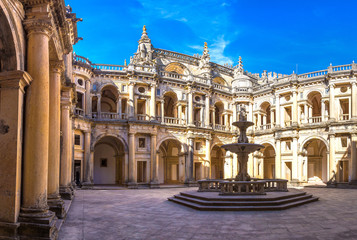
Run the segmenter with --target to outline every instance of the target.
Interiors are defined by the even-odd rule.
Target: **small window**
[[[347,92],[347,88],[348,87],[344,86],[340,88],[341,93],[343,93]]]
[[[107,167],[107,159],[105,158],[101,158],[100,161],[100,167]]]
[[[197,151],[201,150],[201,144],[203,143],[199,142],[196,142],[196,149]]]
[[[146,144],[146,141],[145,140],[147,139],[143,138],[139,138],[139,148],[145,148]]]
[[[196,96],[195,99],[196,102],[198,102],[202,99],[198,96]]]
[[[160,96],[160,89],[156,89],[156,95],[159,96]]]
[[[82,86],[83,86],[83,80],[82,79],[78,79],[78,84]]]
[[[145,88],[143,87],[139,87],[138,90],[140,93],[145,93]]]
[[[303,99],[303,92],[301,92],[300,95],[300,99]]]
[[[80,145],[80,135],[75,134],[75,145]]]
[[[122,85],[122,92],[127,92],[127,85]]]
[[[182,100],[186,100],[186,94],[184,92],[182,95]]]
[[[286,141],[286,150],[291,150],[291,142],[290,141]]]
[[[348,147],[347,146],[347,137],[341,137],[341,146],[344,148]]]

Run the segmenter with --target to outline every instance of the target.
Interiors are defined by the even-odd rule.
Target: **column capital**
[[[65,69],[64,64],[64,62],[62,61],[51,60],[50,63],[50,69],[52,72],[61,74],[64,70]]]
[[[52,24],[51,24],[49,20],[25,20],[24,23],[24,27],[26,31],[28,36],[32,34],[42,34],[46,35],[50,38],[52,34],[53,30]]]
[[[355,82],[354,80],[352,83],[351,81],[351,85],[355,87],[357,84],[356,80]]]
[[[0,84],[1,88],[6,88],[21,89],[22,92],[24,92],[24,88],[30,84],[32,80],[32,77],[26,72],[18,70],[14,71],[8,72],[1,72],[0,75]]]
[[[331,83],[330,81],[329,86],[331,88],[335,88],[336,86],[336,84],[335,83]]]

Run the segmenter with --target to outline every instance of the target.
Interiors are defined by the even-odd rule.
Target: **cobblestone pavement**
[[[243,212],[204,212],[195,210],[167,201],[167,198],[179,192],[189,190],[185,188],[173,188],[171,189],[118,190],[78,190],[66,220],[59,234],[59,239],[64,240],[84,239],[88,240],[149,239],[155,240],[196,239],[202,240],[211,239],[265,239],[301,239],[305,240],[312,239],[334,240],[341,239],[357,239],[357,189],[339,189],[309,188],[304,190],[319,197],[320,201],[282,211],[269,211],[261,212],[257,211]]]

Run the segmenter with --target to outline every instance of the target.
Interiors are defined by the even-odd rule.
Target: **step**
[[[261,211],[278,210],[282,210],[312,202],[316,201],[319,199],[316,197],[310,197],[307,199],[297,201],[280,205],[274,206],[206,206],[191,202],[173,197],[167,199],[170,201],[172,201],[176,203],[190,207],[197,210],[206,211]]]
[[[173,197],[202,205],[209,206],[259,206],[280,205],[296,201],[307,199],[312,197],[312,195],[309,195],[305,194],[301,196],[293,196],[289,198],[280,199],[276,200],[258,201],[249,201],[251,200],[243,201],[209,201],[196,198],[193,198],[182,195],[176,195]]]
[[[201,195],[203,194],[197,193],[181,192],[180,194],[187,197],[199,199],[207,201],[272,201],[286,199],[288,198],[302,196],[306,194],[306,192],[301,192],[291,193],[284,195],[278,196],[254,195],[256,196],[241,195],[221,196],[219,196],[216,192],[217,197],[205,196]]]

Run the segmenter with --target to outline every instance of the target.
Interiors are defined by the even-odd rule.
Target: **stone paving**
[[[59,233],[59,240],[75,240],[79,239],[94,240],[142,239],[163,240],[190,239],[195,240],[222,239],[301,239],[305,240],[314,239],[328,240],[349,239],[357,239],[357,189],[349,189],[306,188],[305,191],[319,197],[319,201],[302,206],[282,211],[218,212],[206,212],[198,211],[167,201],[167,198],[179,192],[189,190],[181,188],[165,189],[113,190],[78,190],[66,220]]]

